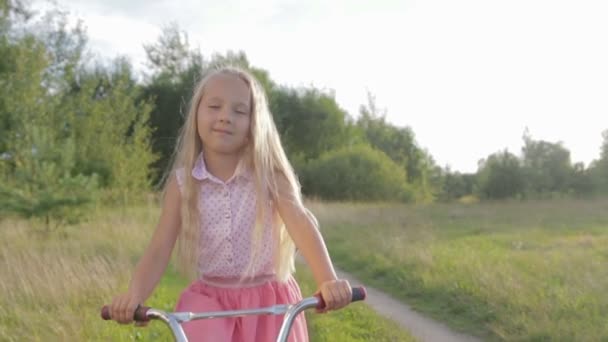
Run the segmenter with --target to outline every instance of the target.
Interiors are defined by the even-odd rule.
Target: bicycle
[[[165,323],[171,331],[176,342],[188,342],[181,324],[185,322],[202,319],[208,319],[232,317],[241,317],[251,315],[259,315],[263,314],[274,315],[278,315],[285,314],[281,328],[277,337],[277,342],[286,342],[293,323],[296,317],[305,310],[313,308],[322,309],[326,306],[320,294],[303,299],[297,303],[277,305],[266,307],[252,309],[234,310],[195,313],[191,312],[167,312],[153,308],[139,305],[134,314],[134,321],[139,322],[147,322],[151,320],[159,320]],[[352,302],[365,300],[366,296],[366,292],[364,287],[352,287]],[[109,307],[106,305],[102,307],[101,314],[102,319],[107,320],[111,320],[109,312]]]

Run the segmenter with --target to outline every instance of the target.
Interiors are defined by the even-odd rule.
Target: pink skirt
[[[198,312],[249,309],[265,307],[280,304],[288,304],[295,303],[302,299],[301,291],[295,279],[291,278],[285,283],[274,280],[265,282],[259,285],[237,288],[213,286],[201,280],[194,281],[190,286],[183,291],[176,306],[175,311],[182,312]],[[225,341],[240,342],[267,342],[275,342],[282,324],[284,315],[255,315],[246,317],[205,319],[182,323],[184,330],[190,342],[208,341],[221,342]],[[308,342],[308,337],[307,327],[304,313],[300,313],[293,323],[289,337],[289,342]]]

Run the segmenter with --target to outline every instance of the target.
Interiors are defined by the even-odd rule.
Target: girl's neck
[[[227,154],[215,153],[211,151],[204,151],[203,155],[206,167],[208,172],[219,179],[225,182],[229,180],[234,174],[240,160],[240,154]]]

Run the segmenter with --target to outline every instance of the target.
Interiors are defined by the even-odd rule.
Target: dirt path
[[[365,285],[367,293],[366,304],[382,315],[395,321],[420,341],[428,342],[477,342],[482,340],[474,337],[455,332],[443,324],[423,316],[413,310],[408,306],[376,289]],[[336,270],[340,278],[346,279],[354,286],[363,283],[351,275],[340,270]]]

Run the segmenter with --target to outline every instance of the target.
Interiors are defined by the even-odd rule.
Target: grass
[[[49,234],[38,228],[35,221],[5,219],[0,224],[0,341],[70,341],[75,340],[98,341],[170,341],[168,330],[162,323],[154,322],[144,329],[102,321],[99,317],[100,308],[103,304],[110,303],[114,295],[126,289],[132,269],[148,241],[158,213],[156,206],[151,204],[146,207],[134,208],[101,209],[92,214],[89,221],[76,226],[65,227]],[[307,314],[312,341],[367,341],[372,333],[375,341],[408,341],[412,340],[406,332],[401,331],[392,323],[381,318],[365,305],[359,303],[346,309],[324,315]],[[146,304],[165,310],[171,310],[186,282],[170,268],[165,274],[153,295]],[[309,273],[303,268],[296,273],[305,296],[313,293],[314,286]]]
[[[317,314],[312,310],[306,311],[306,316],[309,327],[310,341],[328,342],[339,341],[355,341],[359,342],[368,341],[416,341],[413,337],[403,330],[392,321],[382,318],[370,308],[363,303],[357,302],[344,309],[323,314]],[[299,283],[304,296],[308,296],[315,291],[314,281],[310,272],[305,268],[301,266],[296,273],[296,278]]]
[[[546,201],[483,203],[470,205],[456,204],[439,204],[423,206],[337,204],[310,203],[310,207],[319,219],[334,262],[366,282],[394,295],[421,311],[446,322],[454,328],[481,336],[487,340],[549,341],[608,341],[608,293],[608,248],[608,200],[554,200]]]

